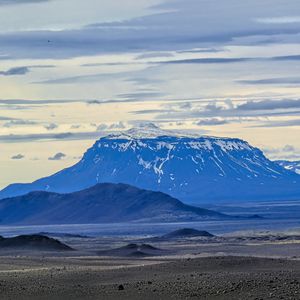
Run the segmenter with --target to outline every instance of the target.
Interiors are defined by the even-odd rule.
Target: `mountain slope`
[[[73,166],[53,175],[36,181],[30,184],[12,184],[0,192],[0,198],[15,196],[38,190],[67,193],[80,190],[101,182],[124,183],[151,190],[165,192],[183,201],[198,203],[227,200],[259,200],[292,199],[300,198],[300,176],[267,159],[260,150],[239,139],[210,137],[199,137],[164,131],[153,125],[146,127],[132,129],[123,133],[109,135],[98,140],[84,155],[81,161]]]
[[[292,161],[280,160],[275,162],[277,163],[281,166],[288,170],[292,171],[300,175],[300,161]]]
[[[143,190],[128,185],[120,184],[98,184],[93,187],[78,192],[67,194],[61,194],[45,192],[32,192],[26,195],[13,198],[3,199],[0,203],[0,224],[67,224],[102,223],[136,221],[157,221],[161,222],[221,219],[229,218],[228,216],[216,212],[187,205],[163,193]]]

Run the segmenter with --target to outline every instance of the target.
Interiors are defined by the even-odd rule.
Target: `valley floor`
[[[122,240],[114,238],[68,238],[63,241],[79,250],[66,253],[0,252],[0,299],[23,300],[63,299],[68,300],[102,299],[106,300],[125,299],[131,300],[140,299],[146,300],[154,299],[158,300],[179,299],[244,299],[300,299],[300,249],[299,236],[288,237],[270,237],[227,237],[208,239],[191,239],[174,241],[146,242],[162,249],[169,249],[168,254],[164,256],[146,257],[102,257],[95,254],[95,249],[105,249],[112,248],[129,243],[126,239]]]
[[[251,258],[247,257],[219,257],[184,259],[160,263],[156,261],[154,265],[147,265],[155,261],[102,261],[94,258],[74,259],[33,259],[23,258],[11,259],[2,257],[0,261],[0,291],[1,299],[122,299],[231,299],[300,299],[300,262],[281,259]]]

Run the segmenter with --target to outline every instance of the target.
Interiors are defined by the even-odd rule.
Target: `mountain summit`
[[[262,151],[239,139],[202,136],[195,136],[182,132],[165,131],[152,124],[148,124],[119,133],[110,134],[99,139],[91,148],[87,150],[80,162],[51,176],[41,179],[29,184],[12,184],[0,192],[0,198],[22,195],[35,190],[64,193],[78,191],[102,182],[123,183],[146,189],[165,192],[183,201],[197,203],[228,201],[292,199],[300,198],[300,176],[267,159]]]

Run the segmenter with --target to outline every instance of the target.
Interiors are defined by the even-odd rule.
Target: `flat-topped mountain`
[[[183,201],[194,203],[207,203],[224,201],[300,199],[300,176],[267,159],[261,150],[252,146],[240,139],[197,136],[180,132],[165,131],[152,124],[122,132],[108,135],[99,139],[84,155],[80,162],[51,176],[41,179],[29,184],[12,184],[0,192],[0,198],[3,198],[22,195],[35,190],[63,193],[68,193],[81,190],[102,182],[121,183],[129,184],[140,188],[163,192]]]
[[[0,201],[0,216],[1,224],[85,224],[138,221],[151,222],[201,221],[202,220],[218,220],[231,218],[229,216],[213,211],[187,205],[168,195],[160,192],[154,192],[140,189],[124,184],[99,184],[85,190],[68,194],[62,194],[39,191],[16,197],[4,199]]]

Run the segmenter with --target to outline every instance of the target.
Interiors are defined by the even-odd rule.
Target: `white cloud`
[[[300,16],[284,16],[282,17],[276,17],[264,18],[260,18],[256,19],[256,22],[260,23],[269,24],[287,24],[300,23]]]

